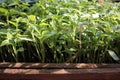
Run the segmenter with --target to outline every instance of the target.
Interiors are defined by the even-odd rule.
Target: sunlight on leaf
[[[0,8],[0,15],[3,15],[7,16],[8,12],[8,10],[4,8]]]
[[[19,25],[17,23],[12,21],[8,21],[8,22],[16,27]]]
[[[13,36],[11,36],[13,35],[8,32],[7,35],[7,39],[12,39]]]
[[[25,48],[21,47],[16,50],[19,52],[23,52],[25,50],[23,49]]]
[[[30,21],[32,21],[36,22],[36,16],[34,15],[29,15],[28,17]]]
[[[27,37],[28,36],[19,36],[18,39],[20,39],[22,41],[34,41],[32,39]]]
[[[91,17],[95,18],[99,18],[99,13],[96,13],[91,15],[93,16]]]
[[[2,47],[3,46],[13,44],[9,42],[11,41],[7,40],[5,40],[3,41],[2,42],[0,46]]]
[[[108,50],[109,55],[115,60],[118,61],[120,60],[119,58],[114,51],[110,50]]]

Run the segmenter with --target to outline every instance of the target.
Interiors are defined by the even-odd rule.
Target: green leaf
[[[0,34],[7,34],[7,29],[0,29]]]
[[[0,8],[0,15],[3,15],[7,16],[8,12],[8,10],[4,8]]]
[[[0,46],[2,47],[3,46],[12,44],[8,39],[3,41],[2,42]]]
[[[67,49],[64,51],[70,54],[75,54],[75,51],[78,51],[74,48],[71,48]]]
[[[96,14],[92,14],[92,18],[99,18],[99,13],[94,13]]]
[[[27,36],[23,35],[25,36],[19,36],[18,39],[20,39],[22,41],[34,41],[26,35]]]
[[[9,7],[19,5],[16,3],[11,3],[8,5]]]
[[[69,51],[73,52],[77,50],[75,48],[71,48],[70,47]]]
[[[6,24],[7,23],[0,22],[0,26],[1,25],[5,26]]]
[[[8,21],[8,22],[16,27],[18,27],[18,24],[16,22]]]
[[[41,23],[40,24],[41,27],[48,26],[50,25],[48,24],[43,22]]]
[[[37,2],[39,0],[23,0],[28,3],[33,2]]]
[[[108,50],[109,55],[110,55],[114,60],[119,61],[120,59],[116,54],[114,51],[110,50]]]
[[[117,26],[112,28],[115,32],[120,32],[120,25]]]
[[[12,33],[11,35],[8,31],[7,35],[7,39],[12,39],[13,38]]]
[[[41,34],[39,38],[43,41],[46,39],[47,39],[53,36],[57,33],[57,31],[53,31],[49,32],[48,30],[45,31],[44,32],[43,30],[42,35]]]
[[[30,21],[32,21],[36,22],[36,16],[34,15],[29,15],[28,17]]]
[[[16,50],[19,52],[23,52],[25,50],[23,49],[25,48],[21,47]]]
[[[58,32],[56,31],[52,31],[44,35],[47,37],[48,38],[56,34]]]

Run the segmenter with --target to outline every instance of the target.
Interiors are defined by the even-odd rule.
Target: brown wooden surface
[[[86,73],[84,74],[88,73],[91,74],[92,73],[96,74],[94,73],[119,73],[120,72],[120,68],[117,68],[113,69],[110,68],[106,69],[0,69],[0,74],[79,74]]]
[[[120,68],[120,64],[92,64],[78,63],[74,64],[70,63],[0,63],[0,68],[12,68],[16,69],[14,68],[20,69],[18,68],[22,69],[20,68],[25,69],[64,69],[62,68],[67,69],[90,69],[94,68],[92,69],[99,68]]]
[[[120,80],[120,64],[83,64],[85,63],[79,64],[75,64],[65,63],[67,64],[63,63],[59,64],[49,63],[51,64],[45,63],[0,63],[0,80]]]
[[[119,74],[118,73],[114,73],[114,75],[111,73],[105,73],[103,74],[40,74],[32,75],[34,74],[25,75],[21,74],[17,75],[16,74],[14,75],[8,74],[10,75],[7,74],[6,76],[2,74],[1,76],[0,74],[0,80],[120,80]]]

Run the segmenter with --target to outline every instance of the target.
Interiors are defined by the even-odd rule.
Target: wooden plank
[[[68,63],[61,63],[57,64],[53,63],[0,63],[0,80],[120,80],[120,64],[88,64],[80,63],[76,64]]]
[[[56,73],[58,74],[51,74],[53,73],[49,74],[48,73],[46,74],[21,74],[23,73],[17,74],[1,74],[0,72],[0,80],[120,80],[120,73],[117,72],[113,73],[112,72],[106,73],[95,73],[91,72],[93,73],[81,73],[77,74],[79,73],[69,74],[65,73],[64,75],[63,73],[61,74]]]
[[[67,69],[88,69],[103,68],[120,68],[120,64],[92,64],[78,63],[74,64],[70,63],[0,63],[0,68],[7,68],[20,69],[18,68],[23,69],[64,69],[62,68]]]
[[[120,68],[110,69],[112,68],[108,68],[104,69],[0,69],[0,74],[81,74],[86,73],[84,74],[88,73],[92,74],[91,73],[97,74],[95,73],[120,73]]]

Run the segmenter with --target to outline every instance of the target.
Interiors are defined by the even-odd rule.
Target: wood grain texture
[[[76,64],[66,63],[61,63],[57,64],[53,63],[0,63],[0,80],[120,80],[120,64],[88,64],[80,63]]]
[[[20,69],[18,68],[23,69],[64,69],[62,68],[67,69],[88,69],[103,68],[120,68],[120,64],[92,64],[78,63],[75,64],[71,63],[0,63],[0,68],[9,68]]]

